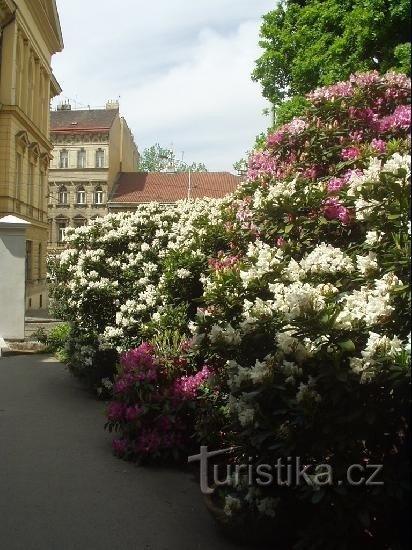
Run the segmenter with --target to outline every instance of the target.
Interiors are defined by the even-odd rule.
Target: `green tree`
[[[264,96],[274,104],[276,119],[278,106],[319,86],[328,85],[348,78],[353,72],[376,69],[383,73],[390,69],[409,72],[410,48],[410,0],[282,0],[278,7],[264,16],[260,34],[261,38],[260,45],[265,53],[257,60],[252,78],[262,84]],[[286,104],[281,112],[282,123],[289,120],[304,108],[303,101],[294,99],[292,104]]]
[[[194,163],[188,164],[175,158],[173,150],[161,147],[159,143],[156,144],[144,149],[141,155],[138,167],[139,171],[150,172],[175,171],[180,172],[189,172],[187,171],[196,172],[207,171],[206,166],[202,163]]]

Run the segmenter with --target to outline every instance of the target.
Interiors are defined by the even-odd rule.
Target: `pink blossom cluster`
[[[381,139],[378,139],[374,138],[371,142],[370,146],[371,146],[372,149],[378,153],[383,153],[386,151],[387,145],[385,141]]]
[[[172,390],[173,394],[180,399],[193,399],[196,395],[196,393],[200,385],[202,384],[211,376],[212,372],[210,368],[205,364],[202,369],[194,375],[188,376],[183,376],[177,379],[174,383]]]
[[[344,204],[341,200],[336,197],[330,197],[325,199],[323,203],[323,214],[326,219],[330,220],[337,219],[346,224],[350,223],[353,216],[351,210],[344,206]]]
[[[114,394],[124,394],[128,392],[136,382],[153,382],[157,380],[158,376],[158,364],[153,354],[153,347],[147,343],[143,343],[139,347],[126,352],[122,353],[120,357],[120,363],[122,367],[122,372],[115,381],[113,388]]]
[[[300,118],[294,118],[291,122],[284,125],[278,130],[272,134],[268,136],[267,141],[268,147],[273,147],[278,145],[287,139],[299,134],[307,127],[307,123],[304,119]]]
[[[144,408],[136,404],[128,406],[124,403],[117,401],[113,401],[109,404],[106,415],[108,420],[113,422],[128,421],[133,421],[135,420],[144,413]]]
[[[207,364],[194,375],[182,375],[172,380],[170,374],[170,367],[156,357],[154,348],[149,343],[145,343],[121,355],[121,371],[114,384],[114,397],[107,409],[108,426],[121,432],[122,436],[113,441],[113,452],[120,457],[137,458],[160,457],[184,448],[190,433],[186,409],[189,401],[195,398],[199,386],[207,380],[213,371]],[[190,350],[191,340],[186,340],[180,347],[182,353],[171,359],[178,374],[187,372],[189,361],[185,353]]]
[[[355,160],[360,157],[360,152],[359,148],[355,147],[350,147],[342,149],[341,154],[341,158],[344,160]]]
[[[306,96],[314,105],[327,101],[333,102],[338,99],[349,98],[355,94],[356,89],[363,89],[371,87],[385,86],[385,98],[392,100],[400,100],[405,99],[409,96],[411,84],[409,78],[403,75],[390,72],[382,76],[376,71],[369,71],[371,72],[358,73],[351,75],[349,81],[339,82],[333,85],[318,88]]]
[[[343,189],[345,188],[353,176],[357,176],[358,177],[362,175],[363,171],[359,169],[351,169],[347,171],[340,177],[334,177],[329,180],[327,185],[327,189],[329,194],[339,193]]]
[[[378,124],[378,128],[380,132],[385,133],[398,130],[409,129],[411,125],[411,111],[410,106],[400,105],[395,108],[394,112],[390,115],[388,115],[379,120]]]
[[[220,255],[217,259],[213,258],[209,259],[209,267],[218,271],[228,270],[235,266],[239,263],[239,256],[224,256]]]
[[[247,174],[247,177],[251,179],[257,179],[262,176],[268,176],[279,177],[281,172],[277,162],[277,159],[273,157],[269,151],[258,151],[249,158]]]
[[[325,101],[333,101],[339,98],[347,98],[352,96],[354,92],[354,88],[351,82],[344,81],[346,82],[339,82],[331,86],[327,86],[318,88],[306,95],[307,99],[315,104]]]
[[[173,422],[167,417],[163,416],[158,419],[155,426],[142,430],[138,435],[131,445],[134,453],[138,456],[142,458],[157,454],[162,451],[178,448],[184,439],[184,430],[182,425],[178,422]],[[161,420],[161,419],[163,419],[163,426]]]

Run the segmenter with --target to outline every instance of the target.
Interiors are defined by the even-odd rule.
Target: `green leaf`
[[[351,339],[347,339],[339,342],[337,344],[342,350],[349,353],[354,352],[356,348],[354,343]]]

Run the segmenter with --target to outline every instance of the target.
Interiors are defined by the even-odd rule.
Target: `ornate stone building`
[[[51,56],[64,48],[55,0],[0,0],[0,216],[12,214],[31,223],[26,235],[26,307],[35,309],[45,306],[47,227],[47,191],[48,169],[52,147],[49,137],[49,112],[50,98],[62,92],[51,71]]]
[[[119,103],[109,101],[104,109],[72,110],[70,104],[64,103],[51,113],[51,139],[54,146],[49,175],[48,211],[49,221],[49,249],[56,249],[62,242],[66,228],[84,225],[92,218],[107,214],[107,199],[110,194],[118,173],[123,170],[136,171],[138,163],[138,151],[132,134],[124,118],[119,116]]]

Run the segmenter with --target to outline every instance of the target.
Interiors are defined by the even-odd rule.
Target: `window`
[[[57,220],[56,218],[57,236],[57,242],[60,244],[64,242],[65,234],[66,230],[68,226],[68,220],[64,218],[58,218]]]
[[[48,242],[51,243],[52,241],[52,235],[53,225],[53,221],[52,219],[48,219]]]
[[[85,190],[83,186],[81,186],[77,189],[76,194],[76,204],[82,205],[86,204],[86,194]]]
[[[32,279],[32,241],[28,240],[26,242],[26,258],[25,269],[26,283],[31,281]]]
[[[42,249],[42,245],[41,241],[38,245],[38,279],[40,280],[42,277],[43,258]]]
[[[32,207],[33,199],[33,195],[34,175],[34,166],[29,160],[29,174],[27,186],[27,204]]]
[[[21,197],[21,193],[22,171],[22,156],[20,153],[16,153],[16,165],[15,186],[15,198],[19,201]]]
[[[100,186],[95,189],[95,195],[94,200],[95,204],[103,204],[103,191],[101,187]]]
[[[104,152],[102,149],[98,149],[96,152],[96,168],[103,168],[104,166]]]
[[[38,205],[39,209],[44,209],[44,174],[40,169],[39,174],[39,192]]]
[[[68,168],[68,151],[64,149],[60,151],[60,159],[59,168]]]
[[[81,216],[77,216],[73,218],[73,221],[74,227],[81,227],[85,225],[86,225],[87,219]]]
[[[86,166],[86,152],[84,149],[80,149],[77,153],[77,168],[85,168]]]
[[[66,187],[63,186],[59,188],[58,197],[58,204],[63,205],[67,205],[68,203],[68,195]]]

